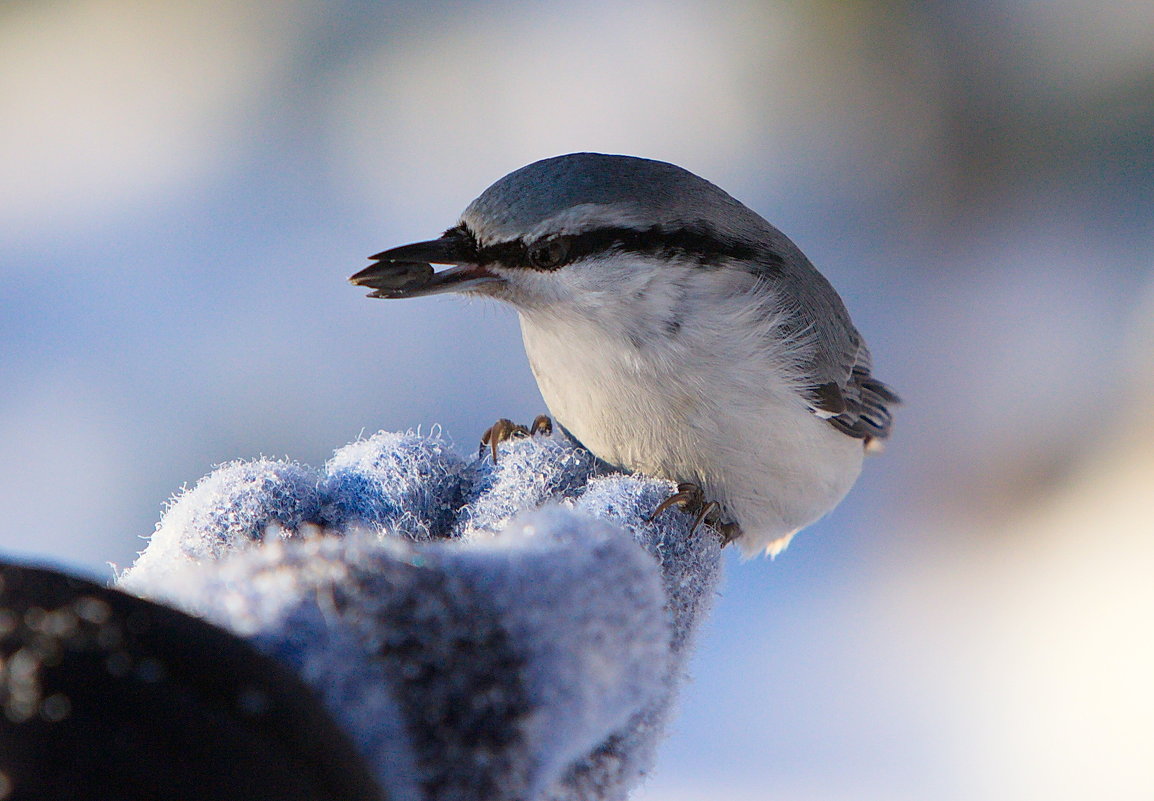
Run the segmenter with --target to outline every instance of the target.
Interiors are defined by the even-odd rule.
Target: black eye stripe
[[[632,253],[695,261],[702,267],[717,266],[724,258],[757,260],[780,264],[780,256],[743,242],[720,237],[704,225],[672,229],[658,226],[643,229],[620,227],[606,227],[557,238],[550,237],[528,243],[518,240],[479,247],[470,231],[462,226],[452,230],[469,238],[473,243],[477,263],[484,265],[496,263],[506,267],[548,271],[598,254],[615,252]],[[552,245],[551,251],[563,253],[563,258],[555,263],[542,262],[539,249]],[[564,239],[563,247],[555,247],[555,239]]]

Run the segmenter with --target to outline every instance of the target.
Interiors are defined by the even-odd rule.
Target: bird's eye
[[[564,264],[569,251],[569,243],[567,238],[558,236],[538,241],[529,247],[528,254],[529,261],[534,268],[547,270],[554,269]]]

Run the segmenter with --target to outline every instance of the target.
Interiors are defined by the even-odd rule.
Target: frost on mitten
[[[488,454],[464,460],[437,438],[382,433],[340,449],[322,471],[265,460],[223,466],[170,506],[150,546],[121,580],[129,590],[169,602],[235,632],[298,672],[341,722],[390,796],[399,799],[622,799],[651,765],[684,671],[693,633],[708,609],[721,569],[717,534],[675,509],[650,522],[651,511],[674,490],[669,482],[612,473],[560,433],[503,443],[496,465]]]

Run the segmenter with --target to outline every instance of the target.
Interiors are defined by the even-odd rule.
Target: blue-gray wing
[[[887,438],[892,427],[892,408],[900,403],[900,399],[890,387],[872,376],[870,351],[854,326],[840,297],[830,284],[792,243],[783,237],[779,244],[781,256],[761,276],[775,286],[786,311],[793,320],[793,333],[803,345],[802,367],[810,387],[812,411],[847,435],[864,440],[867,445],[872,441]]]

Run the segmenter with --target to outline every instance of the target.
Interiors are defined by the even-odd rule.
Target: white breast
[[[862,442],[842,434],[809,410],[799,391],[801,380],[791,358],[797,347],[774,335],[773,301],[751,276],[734,271],[728,279],[696,266],[682,270],[665,266],[662,271],[618,272],[612,285],[602,281],[591,288],[588,275],[567,277],[584,282],[565,302],[520,309],[523,337],[530,363],[551,414],[599,458],[629,470],[697,484],[745,531],[739,543],[746,555],[766,550],[776,554],[794,532],[828,512],[847,493],[860,471],[863,455]]]

